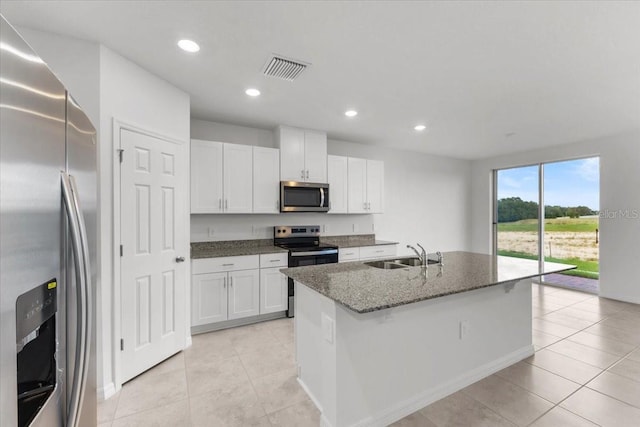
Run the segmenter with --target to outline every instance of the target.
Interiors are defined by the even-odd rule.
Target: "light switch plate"
[[[324,339],[331,344],[334,342],[334,320],[326,314],[322,312],[321,322],[323,334]]]

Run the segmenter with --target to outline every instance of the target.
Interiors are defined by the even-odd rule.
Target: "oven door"
[[[281,205],[280,212],[329,212],[329,184],[313,183],[286,181],[281,181]]]

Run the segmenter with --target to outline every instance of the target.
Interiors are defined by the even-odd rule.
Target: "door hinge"
[[[119,158],[119,162],[122,163],[123,161],[123,155],[124,149],[117,149]]]
[[[122,258],[123,254],[123,245],[120,245],[120,255]]]
[[[120,346],[122,352],[124,349],[124,341],[122,338],[120,341]]]

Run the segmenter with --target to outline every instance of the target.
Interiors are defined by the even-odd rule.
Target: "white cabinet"
[[[279,213],[280,208],[279,203],[279,178],[280,170],[279,149],[260,147],[253,147],[253,213]]]
[[[283,181],[297,181],[327,183],[327,142],[326,133],[280,126],[277,131],[277,138],[280,150],[280,179]]]
[[[253,159],[253,146],[233,144],[210,141],[191,140],[191,213],[252,213]]]
[[[253,146],[224,143],[223,148],[223,179],[224,213],[248,213],[252,212],[253,160]]]
[[[223,192],[223,143],[219,142],[196,140],[192,140],[190,156],[191,180],[190,186],[191,192],[191,213],[221,213],[223,208],[222,204]]]
[[[287,310],[288,304],[288,288],[287,277],[278,271],[283,267],[276,267],[272,268],[264,268],[260,270],[260,314],[264,314],[269,313]]]
[[[257,315],[259,311],[259,258],[256,254],[252,256],[222,257],[192,260],[192,326],[204,325],[222,321]]]
[[[384,201],[384,163],[381,161],[369,160],[349,157],[348,160],[348,213],[382,213]]]
[[[372,246],[360,247],[360,260],[368,260],[384,258],[392,257],[396,255],[397,251],[397,245],[378,245]]]
[[[330,208],[329,213],[335,214],[348,212],[348,157],[329,155],[328,154],[327,159],[328,178],[330,201]]]
[[[287,310],[288,306],[288,284],[287,277],[278,271],[283,267],[287,267],[288,261],[288,252],[283,253],[267,254],[260,255],[260,314],[263,314]]]
[[[226,283],[228,274],[225,272],[218,273],[196,274],[192,275],[192,303],[191,307],[192,319],[192,326],[195,326],[227,320],[227,310],[228,306],[227,299],[227,287]]]
[[[228,320],[258,315],[259,313],[259,270],[251,270],[235,271],[228,273],[228,278],[229,282],[228,289]]]
[[[380,245],[359,247],[343,248],[339,249],[339,262],[363,261],[370,260],[395,257],[397,253],[397,244],[390,244],[388,245]]]

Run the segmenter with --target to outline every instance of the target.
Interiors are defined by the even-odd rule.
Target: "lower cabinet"
[[[191,310],[192,318],[192,326],[200,325],[227,320],[228,307],[227,286],[228,273],[224,272],[217,273],[197,274],[192,275],[192,306]]]
[[[228,320],[258,315],[259,313],[259,295],[260,291],[259,270],[248,270],[244,271],[236,271],[228,273],[229,277],[228,296]]]
[[[396,256],[397,252],[397,244],[391,244],[389,245],[382,245],[358,247],[344,248],[339,249],[339,262],[366,261],[371,260],[388,258]]]
[[[288,306],[288,284],[287,277],[280,272],[280,267],[274,268],[265,268],[260,270],[260,314],[270,313],[287,310]]]
[[[288,307],[287,279],[279,270],[287,265],[287,253],[199,259],[192,260],[191,301],[191,326],[198,326],[272,313],[286,311]]]

